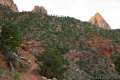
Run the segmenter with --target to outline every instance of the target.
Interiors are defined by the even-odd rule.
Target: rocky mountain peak
[[[97,12],[92,18],[91,16],[91,19],[89,21],[90,23],[101,28],[109,30],[110,29],[111,29],[109,25],[105,20],[100,14],[100,13]]]
[[[47,14],[47,10],[42,6],[34,6],[33,10],[31,11],[33,12],[37,13],[36,12],[44,14]]]
[[[9,7],[12,11],[17,12],[18,12],[18,9],[16,5],[13,0],[0,0],[0,4],[4,6]]]

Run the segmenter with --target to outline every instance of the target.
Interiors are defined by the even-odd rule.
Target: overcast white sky
[[[49,15],[50,14],[61,15],[74,17],[83,21],[88,21],[92,15],[93,16],[96,12],[99,12],[110,25],[113,29],[119,28],[120,30],[120,0],[14,0],[14,1],[17,5],[19,10],[22,11],[31,11],[35,5],[44,6],[47,10]]]

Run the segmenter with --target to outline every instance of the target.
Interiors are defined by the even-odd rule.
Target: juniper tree
[[[0,40],[1,45],[0,43],[1,49],[5,57],[8,62],[8,63],[11,67],[13,70],[15,67],[16,55],[17,51],[17,47],[20,45],[21,37],[20,29],[18,28],[20,28],[17,24],[8,22],[9,23],[3,24],[1,30],[2,28],[1,35],[1,42]]]

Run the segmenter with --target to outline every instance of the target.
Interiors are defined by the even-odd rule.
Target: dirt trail
[[[40,80],[38,75],[32,72],[37,68],[37,63],[35,63],[35,59],[33,59],[32,61],[31,59],[30,67],[26,73],[23,73],[22,80]]]
[[[30,41],[23,41],[23,44],[22,42],[21,47],[19,51],[20,51],[20,55],[24,58],[25,58],[26,61],[24,62],[27,62],[29,66],[29,67],[26,72],[22,74],[22,79],[20,80],[40,80],[39,75],[35,74],[34,71],[35,70],[36,70],[38,65],[37,65],[35,56],[33,55],[36,53],[40,53],[38,52],[42,51],[41,43],[38,41],[32,40]]]

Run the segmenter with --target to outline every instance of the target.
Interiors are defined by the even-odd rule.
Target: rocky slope
[[[90,23],[101,28],[109,30],[110,28],[109,24],[105,21],[103,17],[98,13],[97,13],[92,17],[91,18],[89,21]]]
[[[17,12],[18,12],[18,9],[16,5],[13,1],[14,0],[0,0],[0,4],[1,4],[11,9],[12,11]]]
[[[17,67],[17,71],[19,72],[21,78],[27,80],[29,80],[29,76],[32,76],[31,79],[39,80],[42,76],[40,74],[33,72],[37,69],[36,64],[38,64],[35,59],[35,55],[41,53],[46,47],[51,48],[57,48],[66,53],[62,54],[69,63],[69,65],[67,65],[67,71],[65,71],[64,76],[65,76],[65,80],[89,80],[99,78],[108,79],[106,80],[113,79],[111,80],[118,79],[118,73],[117,73],[115,65],[112,60],[112,56],[118,54],[120,54],[120,38],[119,40],[120,35],[120,31],[118,30],[104,30],[93,25],[87,22],[83,22],[79,20],[73,18],[67,17],[61,17],[45,15],[41,15],[38,11],[38,13],[28,12],[22,12],[20,13],[13,13],[12,12],[10,16],[7,16],[9,20],[10,21],[16,23],[17,27],[19,27],[22,34],[22,42],[20,47],[18,51],[19,57],[23,58],[22,59],[22,64],[24,64],[25,65],[21,68],[19,64]],[[6,65],[5,68],[2,64],[1,69],[6,69]],[[7,76],[11,75],[11,73],[10,74],[6,74]],[[5,77],[3,74],[2,78]],[[11,79],[6,79],[9,80]]]
[[[20,33],[22,38],[16,52],[17,54],[16,67],[16,71],[10,71],[10,67],[5,59],[6,56],[3,56],[2,51],[3,48],[1,46],[4,46],[2,42],[3,40],[3,42],[8,40],[9,41],[6,45],[8,48],[12,45],[7,45],[15,42],[11,41],[10,43],[9,39],[13,39],[16,31],[13,30],[12,33],[13,36],[8,39],[4,38],[3,34],[1,34],[3,31],[3,22],[2,24],[3,19],[0,18],[0,50],[0,80],[47,80],[47,76],[43,75],[38,71],[41,67],[40,63],[36,56],[41,55],[44,50],[45,52],[46,48],[58,49],[61,53],[61,56],[65,59],[64,64],[65,69],[63,75],[64,73],[64,79],[60,79],[52,76],[53,80],[119,80],[120,71],[119,67],[120,67],[119,63],[120,49],[120,30],[111,30],[110,27],[101,27],[105,29],[98,28],[101,26],[90,24],[91,23],[81,21],[74,18],[68,17],[62,17],[46,15],[42,15],[47,13],[47,11],[42,7],[35,7],[35,9],[31,12],[15,12],[17,13],[9,12],[9,14],[0,15],[5,18],[4,19],[4,27],[8,26],[12,27],[14,24],[14,30],[15,28],[19,29],[19,33]],[[51,60],[49,54],[48,61]],[[48,69],[52,66],[46,66]],[[97,14],[98,18],[101,17],[101,16]],[[100,18],[100,22],[102,26],[102,22]],[[5,32],[8,30],[4,28]],[[9,54],[9,56],[13,55],[14,54]],[[119,58],[116,58],[116,54],[117,56]],[[118,63],[115,62],[118,61]],[[104,24],[104,19],[103,22]],[[60,73],[55,73],[58,74]]]

